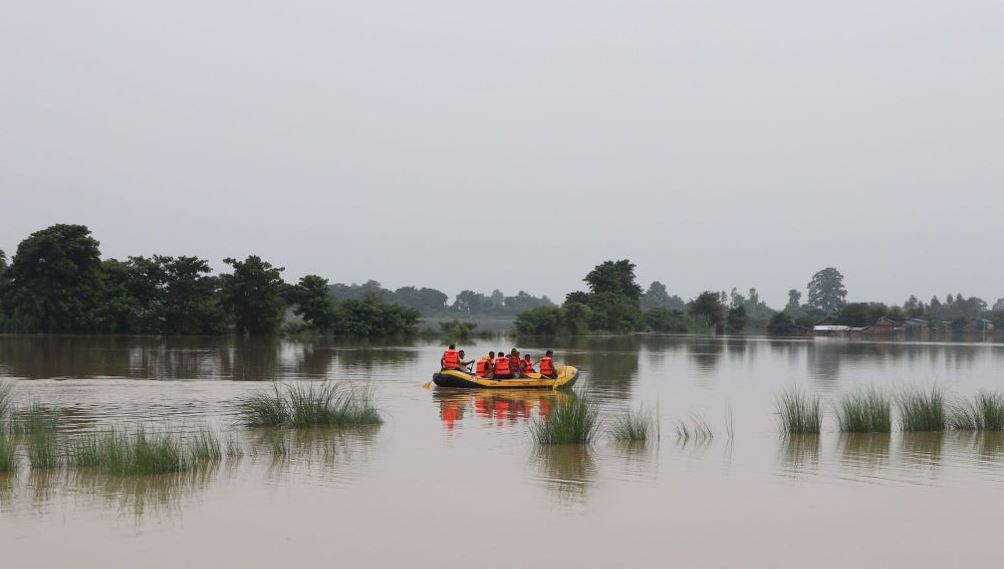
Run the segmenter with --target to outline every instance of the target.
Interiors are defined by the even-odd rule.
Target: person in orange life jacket
[[[479,377],[486,378],[490,374],[494,372],[495,351],[490,351],[486,357],[484,357],[477,362],[476,369],[476,376]]]
[[[507,357],[500,351],[500,356],[496,358],[495,365],[494,379],[498,380],[507,379],[511,379],[514,377],[512,368],[510,364],[510,359]]]
[[[458,356],[459,358],[459,369],[465,370],[469,373],[472,372],[471,365],[475,363],[475,360],[471,360],[467,361],[464,360],[465,354],[465,350],[459,350]]]
[[[441,359],[441,369],[459,369],[460,365],[460,355],[454,344],[450,344]]]
[[[544,377],[550,378],[552,379],[557,378],[558,375],[553,362],[553,350],[547,350],[545,355],[539,360],[540,370],[540,374]]]
[[[510,368],[515,377],[520,377],[520,366],[521,362],[519,352],[516,348],[512,348],[509,356],[508,357],[510,365]]]
[[[526,354],[521,362],[520,367],[520,374],[526,377],[530,374],[535,373],[534,366],[532,359],[530,354]]]

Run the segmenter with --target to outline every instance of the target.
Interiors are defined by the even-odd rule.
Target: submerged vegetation
[[[275,385],[271,391],[263,391],[255,394],[247,400],[241,412],[242,420],[247,427],[269,427],[286,426],[299,427],[380,425],[382,421],[379,411],[374,407],[370,393],[350,390],[335,382],[327,382],[319,384],[290,385],[282,389]]]
[[[0,473],[13,472],[17,470],[18,465],[18,461],[15,442],[13,437],[9,430],[0,425]]]
[[[714,438],[714,431],[710,424],[704,416],[699,414],[693,414],[686,420],[682,419],[677,421],[675,428],[677,439],[681,442],[686,443],[692,439],[698,442],[707,442]]]
[[[557,404],[546,419],[537,419],[530,425],[530,433],[535,443],[542,445],[586,444],[594,441],[599,429],[599,414],[596,405],[587,397],[574,395],[567,398],[559,399]]]
[[[776,405],[780,428],[782,433],[787,435],[800,434],[819,434],[821,427],[821,404],[818,396],[805,394],[796,386],[781,393],[776,400]]]
[[[913,387],[901,393],[898,402],[899,417],[901,430],[910,432],[919,431],[945,431],[948,425],[947,418],[945,393],[941,388],[934,386],[928,392]]]
[[[1004,394],[983,391],[977,394],[970,399],[953,404],[950,408],[948,421],[951,428],[957,430],[984,431],[999,431],[1004,430]]]
[[[845,395],[838,403],[836,409],[837,420],[840,432],[851,433],[890,432],[892,428],[892,402],[890,398],[879,390],[872,388]]]
[[[631,411],[625,415],[621,416],[613,423],[610,433],[614,440],[622,442],[643,442],[647,441],[653,430],[653,420],[650,415],[642,411]]]

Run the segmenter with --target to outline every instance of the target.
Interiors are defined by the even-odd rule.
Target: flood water
[[[230,339],[0,336],[0,377],[15,379],[18,404],[34,401],[62,410],[66,434],[113,425],[144,425],[183,433],[205,426],[238,436],[247,453],[207,470],[159,477],[114,477],[61,470],[35,472],[23,461],[16,476],[0,475],[0,549],[4,567],[281,567],[306,565],[350,567],[568,567],[655,566],[690,567],[967,567],[996,565],[1004,516],[1004,439],[999,435],[946,434],[839,436],[831,406],[841,394],[865,385],[893,389],[938,384],[957,397],[1004,385],[1004,345],[849,342],[837,340],[681,337],[590,338],[551,347],[529,341],[518,348],[538,355],[547,348],[583,371],[577,390],[597,400],[606,423],[639,406],[659,416],[660,438],[643,445],[625,446],[602,436],[592,447],[535,448],[528,425],[552,408],[563,393],[423,389],[443,350],[436,342],[389,345]],[[288,455],[269,454],[269,434],[236,425],[240,400],[274,382],[317,381],[334,378],[370,388],[386,421],[380,428],[286,432]],[[773,413],[775,395],[792,384],[821,395],[826,413],[822,436],[780,438]],[[711,440],[677,440],[673,425],[692,416],[702,416],[715,431]],[[463,345],[472,356],[511,346],[511,339]]]

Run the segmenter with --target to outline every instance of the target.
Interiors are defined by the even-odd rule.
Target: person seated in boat
[[[540,374],[544,377],[552,379],[557,378],[558,374],[554,365],[553,358],[553,350],[547,350],[544,356],[540,358],[539,364],[540,368]]]
[[[471,374],[473,371],[471,366],[475,363],[475,360],[471,360],[467,361],[464,360],[465,354],[465,350],[459,350],[458,357],[459,355],[459,369],[464,370]]]
[[[529,374],[535,374],[534,365],[532,358],[530,354],[526,354],[520,364],[520,374],[524,377],[529,377]]]
[[[476,377],[487,378],[489,375],[494,373],[495,361],[495,351],[491,351],[481,358],[477,363],[475,370]]]
[[[441,368],[444,370],[459,369],[461,360],[460,354],[457,350],[455,344],[449,344],[448,348],[444,353],[441,359]]]
[[[512,348],[509,356],[508,356],[510,367],[515,378],[521,377],[520,370],[521,364],[521,360],[519,352],[516,348]]]
[[[510,363],[511,360],[500,351],[500,355],[496,358],[494,372],[494,379],[498,380],[511,379],[514,377],[514,373]]]

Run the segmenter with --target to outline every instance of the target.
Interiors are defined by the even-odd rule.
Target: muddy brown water
[[[449,391],[423,388],[443,349],[433,341],[394,345],[262,340],[0,336],[0,377],[15,380],[18,404],[34,401],[62,410],[66,435],[110,425],[144,425],[184,433],[205,426],[239,437],[245,455],[206,469],[171,476],[117,477],[68,470],[34,471],[23,462],[17,474],[0,477],[0,556],[3,567],[284,567],[306,565],[357,567],[610,567],[615,565],[701,567],[973,567],[999,564],[999,534],[1004,524],[1004,438],[998,434],[908,434],[841,436],[836,433],[831,405],[841,394],[865,385],[891,389],[938,384],[957,397],[1004,386],[1004,344],[939,344],[683,337],[593,338],[551,346],[524,339],[519,347],[536,354],[549,347],[583,372],[579,390],[598,401],[605,422],[641,405],[659,416],[661,437],[644,445],[621,445],[604,436],[590,447],[534,448],[528,425],[555,406],[561,394],[550,392]],[[331,378],[370,388],[387,421],[379,429],[284,432],[288,454],[270,453],[269,433],[235,425],[240,399],[275,382],[317,381]],[[775,394],[793,384],[822,395],[826,417],[822,436],[780,438],[772,412]],[[677,441],[673,424],[694,415],[703,416],[716,432],[712,440]],[[500,339],[464,345],[470,355],[510,346],[512,340]]]

